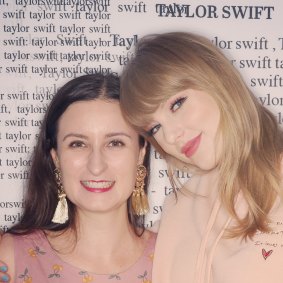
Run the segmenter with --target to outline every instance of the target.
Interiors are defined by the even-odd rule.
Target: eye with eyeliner
[[[187,98],[186,96],[182,97],[179,97],[174,100],[173,101],[170,105],[169,107],[170,111],[174,113],[175,112],[180,108]],[[162,125],[158,124],[156,125],[155,125],[148,130],[146,132],[147,136],[153,136],[157,133],[161,126]]]
[[[170,110],[173,112],[177,111],[180,108],[187,98],[188,97],[179,97],[175,99],[170,105]]]
[[[77,140],[75,141],[73,141],[69,143],[69,147],[72,148],[80,148],[85,147],[85,143],[83,141]]]
[[[109,142],[108,146],[111,147],[121,147],[125,146],[125,143],[122,141],[118,139],[114,139],[116,140],[111,140],[113,141]]]
[[[150,136],[154,136],[154,133],[155,135],[161,126],[162,125],[158,124],[152,127],[147,131],[147,135]]]

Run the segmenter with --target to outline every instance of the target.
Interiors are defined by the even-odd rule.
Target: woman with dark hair
[[[47,282],[48,278],[60,282],[107,282],[116,278],[121,282],[150,282],[151,274],[152,256],[155,240],[155,235],[144,229],[144,215],[148,210],[146,195],[147,172],[149,162],[147,144],[125,121],[122,116],[119,103],[119,80],[118,76],[97,74],[79,77],[65,84],[53,98],[45,115],[33,157],[25,200],[25,207],[21,221],[4,234],[0,246],[1,259],[5,261],[9,267],[9,273],[13,282]]]

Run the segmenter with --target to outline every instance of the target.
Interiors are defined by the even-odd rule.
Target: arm
[[[11,235],[7,234],[1,236],[0,249],[0,282],[13,282],[14,276],[14,254],[13,239]],[[8,271],[8,266],[9,268],[9,274],[7,273]]]

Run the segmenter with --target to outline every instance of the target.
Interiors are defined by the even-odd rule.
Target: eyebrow
[[[131,139],[133,138],[129,135],[123,132],[114,132],[112,133],[106,134],[105,138],[109,138],[117,136],[124,136],[130,139]],[[67,138],[71,137],[75,137],[84,139],[88,139],[88,137],[84,135],[80,134],[72,133],[70,133],[65,136],[64,136],[63,140],[64,142]]]
[[[124,136],[130,138],[128,139],[132,139],[132,137],[126,133],[124,132],[112,132],[114,133],[110,133],[106,135],[107,138],[111,137],[120,136]]]
[[[81,134],[70,133],[68,134],[65,136],[64,136],[63,140],[64,142],[67,138],[71,137],[74,137],[86,139],[88,138],[86,136]]]

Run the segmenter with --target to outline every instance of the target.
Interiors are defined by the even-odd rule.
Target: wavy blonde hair
[[[239,73],[232,65],[230,61],[207,39],[201,36],[189,33],[177,32],[162,34],[145,36],[137,44],[134,58],[127,65],[121,74],[121,105],[126,119],[142,134],[146,136],[145,128],[149,123],[152,115],[161,103],[178,92],[189,88],[204,91],[212,96],[218,105],[221,117],[218,132],[223,136],[223,151],[221,155],[219,164],[220,180],[219,193],[223,203],[231,215],[238,221],[238,225],[230,231],[230,237],[252,237],[257,230],[268,232],[268,215],[278,195],[282,195],[280,166],[283,147],[283,134],[271,112],[262,106],[248,88]],[[238,218],[234,205],[240,188],[248,204],[248,211],[244,218]],[[146,137],[167,160],[172,160],[176,165],[181,163],[172,156],[168,156],[152,137]]]

